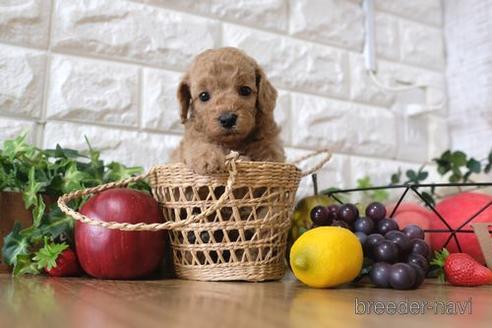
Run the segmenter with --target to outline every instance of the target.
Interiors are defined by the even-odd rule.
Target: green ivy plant
[[[472,174],[489,173],[492,167],[492,148],[487,157],[481,160],[470,157],[462,151],[455,151],[447,150],[438,157],[431,160],[437,165],[437,172],[442,176],[448,175],[447,180],[451,183],[462,183],[473,182],[470,178]],[[406,179],[402,179],[402,172],[400,168],[396,173],[391,175],[391,185],[401,184],[408,185],[421,184],[428,178],[429,174],[425,169],[426,165],[424,164],[416,171],[411,169],[406,171],[405,174]],[[422,191],[421,194],[430,204],[435,205],[435,188],[431,187],[429,191]]]
[[[7,191],[22,192],[25,208],[32,211],[33,223],[28,227],[21,227],[20,223],[15,224],[11,232],[5,237],[2,252],[4,262],[12,266],[14,273],[38,273],[37,266],[33,265],[37,251],[47,244],[46,237],[55,244],[72,243],[73,231],[73,219],[63,214],[55,204],[47,206],[45,202],[45,197],[50,196],[55,199],[61,195],[73,191],[127,178],[144,172],[141,167],[128,167],[120,163],[115,162],[105,163],[100,157],[100,152],[92,148],[86,137],[88,150],[84,153],[57,145],[55,149],[41,149],[26,142],[26,132],[14,139],[6,140],[0,152],[0,191]],[[139,182],[129,186],[137,189],[148,191],[150,187],[144,182]],[[70,202],[72,208],[79,208],[85,199]]]

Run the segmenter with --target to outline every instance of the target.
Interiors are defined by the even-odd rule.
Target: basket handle
[[[330,150],[328,149],[323,149],[316,151],[301,157],[292,162],[294,164],[298,164],[310,158],[314,157],[318,155],[323,154],[325,155],[315,166],[302,172],[302,177],[304,177],[310,175],[314,173],[324,166],[331,158],[332,154]]]
[[[150,224],[140,223],[133,224],[116,222],[112,221],[107,222],[90,218],[74,210],[67,205],[69,201],[88,195],[100,192],[109,189],[126,186],[131,183],[145,179],[153,173],[153,168],[146,174],[128,178],[123,180],[109,183],[91,188],[79,190],[63,195],[59,198],[57,204],[62,212],[81,222],[92,225],[98,226],[109,229],[127,231],[147,231],[170,230],[188,225],[189,224],[198,221],[216,211],[226,200],[230,195],[232,191],[232,187],[235,182],[237,174],[236,162],[240,156],[237,152],[231,152],[226,158],[226,167],[228,168],[229,176],[225,187],[224,192],[214,204],[199,214],[190,216],[185,220],[177,222],[169,221],[161,223],[154,223]]]

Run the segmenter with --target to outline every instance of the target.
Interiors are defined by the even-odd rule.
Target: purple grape
[[[418,265],[424,272],[425,275],[428,271],[429,267],[429,263],[427,259],[423,256],[419,254],[410,254],[407,258],[407,263],[412,264]]]
[[[337,213],[339,209],[340,206],[335,204],[334,204],[327,206],[328,213],[329,211],[329,216],[334,220],[338,219]]]
[[[340,220],[333,220],[332,224],[330,225],[332,226],[336,226],[345,228],[350,230],[350,228],[348,224],[347,223],[347,222]]]
[[[355,232],[355,234],[361,243],[363,245],[364,245],[367,239],[367,235],[365,233],[361,232]]]
[[[369,257],[372,257],[372,252],[375,245],[379,242],[383,240],[384,240],[384,236],[383,236],[380,234],[375,233],[375,234],[368,235],[368,236],[364,245],[365,247],[365,249],[364,250],[366,254],[365,255]]]
[[[414,269],[416,276],[415,282],[413,286],[410,288],[415,289],[416,289],[421,286],[425,279],[425,274],[421,267],[415,264],[411,263],[408,264]]]
[[[348,203],[343,205],[338,209],[337,215],[338,219],[340,219],[348,223],[348,224],[352,224],[359,216],[359,212],[356,206],[352,204]]]
[[[329,213],[326,207],[322,206],[316,206],[311,210],[310,215],[312,221],[314,225],[319,226],[325,226],[330,225],[332,221],[329,215]]]
[[[424,239],[425,235],[424,231],[419,226],[414,224],[410,224],[410,225],[405,226],[402,231],[405,235],[411,239]]]
[[[414,254],[419,254],[428,259],[431,255],[431,250],[429,246],[424,240],[418,239],[414,239],[412,240],[411,241],[411,253]]]
[[[373,247],[372,254],[374,261],[378,262],[382,262],[393,263],[397,262],[399,255],[398,251],[398,247],[392,242],[388,240],[382,240]]]
[[[416,279],[416,273],[413,267],[406,263],[396,263],[391,266],[390,277],[390,285],[395,289],[405,290],[406,289],[411,289],[415,285]]]
[[[373,219],[365,217],[361,217],[363,218],[358,218],[354,223],[354,231],[358,232],[362,232],[368,235],[371,234],[374,228],[374,224]]]
[[[399,231],[395,230],[393,230],[386,233],[385,238],[386,239],[391,241],[396,244],[399,250],[399,255],[404,255],[409,253],[411,249],[411,242],[409,238],[403,233]]]
[[[383,262],[377,262],[379,263],[375,263],[371,270],[369,274],[370,279],[373,284],[380,288],[389,288],[390,286],[390,279],[391,265],[387,263]]]
[[[385,235],[387,232],[395,230],[399,230],[399,227],[396,221],[389,219],[383,218],[377,222],[377,232],[383,235]]]
[[[386,217],[386,210],[385,206],[381,203],[377,202],[374,202],[369,204],[366,208],[366,216],[371,218],[372,219],[377,222],[378,221]]]

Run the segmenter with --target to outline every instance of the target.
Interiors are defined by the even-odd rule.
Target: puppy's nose
[[[228,112],[220,115],[218,119],[223,128],[229,129],[233,127],[236,123],[237,119],[237,115],[233,113]]]

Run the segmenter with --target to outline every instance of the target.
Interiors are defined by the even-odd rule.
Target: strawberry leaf
[[[448,250],[444,248],[439,252],[440,251],[435,251],[434,255],[434,259],[430,262],[430,264],[437,267],[438,269],[438,279],[442,284],[445,280],[444,266],[447,258],[450,254]]]
[[[36,252],[33,258],[33,262],[34,260],[37,264],[37,268],[42,269],[50,270],[57,266],[56,261],[58,257],[63,251],[69,247],[66,243],[55,243],[49,242],[48,238],[45,237],[44,246]]]

